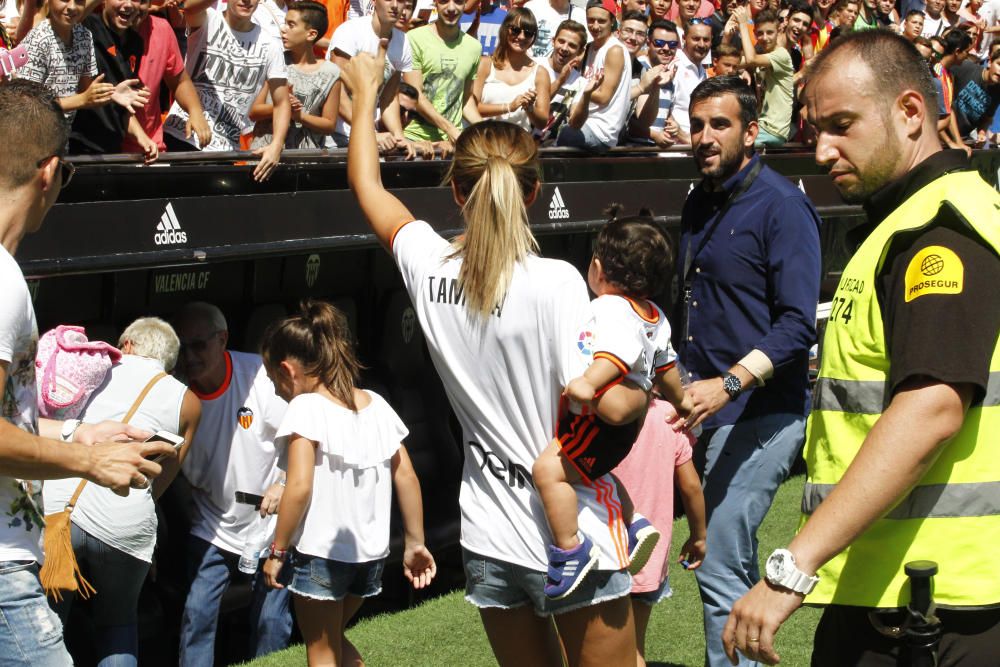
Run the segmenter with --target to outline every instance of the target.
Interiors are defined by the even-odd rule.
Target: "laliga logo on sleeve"
[[[592,348],[593,346],[593,334],[589,331],[584,331],[580,333],[577,343],[578,348],[583,355],[588,356],[592,356],[593,352]]]
[[[242,406],[237,412],[237,420],[240,426],[245,430],[249,429],[253,421],[253,414],[252,410],[245,406]]]

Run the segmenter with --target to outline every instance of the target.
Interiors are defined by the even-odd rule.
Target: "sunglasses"
[[[512,37],[516,38],[520,37],[523,33],[526,38],[533,39],[537,34],[536,30],[528,28],[524,28],[517,26],[510,26],[509,30]]]
[[[711,26],[712,24],[710,18],[693,18],[688,21],[689,24],[698,25],[704,25]]]
[[[652,43],[655,48],[660,49],[666,47],[672,50],[676,50],[679,46],[680,42],[676,40],[652,39]]]
[[[54,157],[58,160],[61,172],[61,188],[65,188],[71,180],[76,170],[76,166],[67,161],[60,156],[53,154],[40,159],[36,164],[36,168],[41,168],[45,162]]]

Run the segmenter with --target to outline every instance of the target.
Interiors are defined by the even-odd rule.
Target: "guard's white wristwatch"
[[[767,581],[773,585],[783,587],[798,593],[806,595],[812,591],[820,577],[810,576],[796,567],[794,555],[786,549],[778,548],[766,560],[765,571]]]
[[[65,442],[72,442],[77,428],[81,425],[81,420],[77,419],[68,419],[63,422],[60,435],[61,440]]]

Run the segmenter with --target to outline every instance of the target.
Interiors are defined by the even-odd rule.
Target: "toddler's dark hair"
[[[265,333],[261,346],[261,354],[267,369],[277,368],[281,362],[290,358],[297,360],[308,375],[317,377],[332,394],[352,410],[358,410],[354,398],[354,390],[362,367],[355,356],[352,337],[347,319],[343,313],[328,302],[306,299],[301,304],[299,312],[270,325]]]
[[[605,212],[609,220],[596,236],[593,255],[600,261],[606,277],[630,296],[641,298],[647,298],[661,293],[672,278],[673,266],[673,250],[668,237],[654,221],[651,210],[644,208],[640,209],[637,215],[619,217],[623,207],[619,204],[612,204]]]

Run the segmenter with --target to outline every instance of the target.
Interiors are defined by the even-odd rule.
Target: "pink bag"
[[[104,341],[88,341],[84,327],[60,325],[42,335],[39,341],[35,360],[38,395],[38,407],[40,416],[55,419],[71,419],[79,416],[93,392],[101,385],[112,366],[120,360],[122,352]]]

